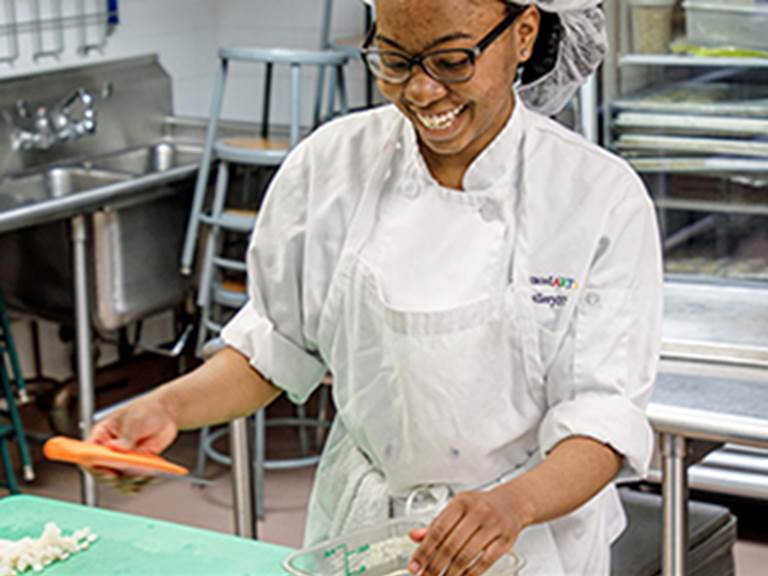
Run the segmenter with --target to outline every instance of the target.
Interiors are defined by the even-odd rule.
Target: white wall
[[[209,81],[215,62],[215,51],[217,44],[217,2],[210,0],[120,0],[119,5],[121,22],[109,38],[103,52],[92,51],[85,56],[78,54],[79,34],[74,26],[64,30],[64,49],[58,58],[46,57],[34,61],[32,57],[34,46],[33,33],[22,33],[19,37],[20,58],[12,64],[0,64],[0,78],[24,74],[33,74],[63,67],[76,66],[150,53],[159,53],[161,61],[174,80],[174,107],[178,113],[189,114],[200,113],[198,94],[210,90]],[[30,22],[29,0],[16,0],[18,22]],[[51,0],[39,0],[43,17],[51,17]],[[54,33],[49,30],[42,33],[45,45],[49,50],[54,44]],[[65,15],[72,12],[77,4],[76,0],[61,0]],[[98,38],[97,30],[90,26],[88,30],[91,41]],[[86,0],[87,10],[96,10],[96,0]],[[98,0],[98,7],[105,3]]]
[[[34,62],[32,55],[34,48],[32,35],[28,32],[20,36],[20,57],[12,65],[0,63],[0,79],[13,76],[39,73],[63,67],[69,67],[158,52],[160,61],[173,79],[174,109],[177,115],[207,116],[213,87],[217,46],[249,45],[317,48],[321,41],[321,22],[324,0],[119,0],[120,22],[101,53],[93,51],[84,57],[75,50],[80,40],[75,28],[66,30],[64,36],[65,48],[58,58],[45,57]],[[233,67],[224,112],[226,118],[249,120],[253,118],[254,105],[260,94],[259,76],[245,67]],[[45,375],[62,380],[71,374],[70,359],[71,347],[59,343],[55,325],[43,321],[41,326],[42,358]],[[364,15],[361,0],[334,0],[333,37],[362,34]],[[25,375],[33,374],[30,338],[27,323],[19,320],[14,329]],[[356,61],[349,66],[347,75],[351,105],[363,104],[363,67]],[[149,341],[163,340],[171,337],[169,316],[165,314],[150,321],[144,329]],[[314,73],[307,71],[304,75],[305,98],[304,119],[309,121],[314,93]],[[16,0],[18,22],[27,22],[30,18],[30,0]],[[278,122],[287,119],[287,103],[284,97],[274,102],[274,119]],[[78,0],[61,0],[65,16],[74,13]],[[51,16],[51,0],[39,0],[43,17]],[[104,5],[104,0],[85,0],[88,9],[94,11]],[[101,365],[114,358],[114,352],[107,347],[102,351]],[[8,54],[6,39],[0,35],[0,58]],[[0,1],[0,25],[7,22],[4,1]],[[46,32],[43,37],[46,48],[51,48],[52,32]],[[89,27],[90,39],[98,38],[97,30]],[[282,81],[278,73],[276,82]]]
[[[77,53],[78,30],[72,26],[64,31],[64,49],[58,58],[44,57],[35,62],[32,57],[34,46],[32,33],[24,33],[19,36],[20,56],[13,64],[0,63],[0,78],[98,62],[157,52],[161,62],[173,79],[175,114],[207,117],[213,87],[217,47],[238,45],[277,46],[314,49],[320,45],[324,0],[119,0],[120,23],[109,38],[103,53],[92,51],[86,56]],[[260,94],[260,75],[253,67],[235,66],[225,103],[224,117],[246,120],[253,117],[254,101]],[[334,0],[333,37],[358,35],[363,33],[364,11],[361,0]],[[363,68],[359,62],[353,62],[347,72],[351,103],[358,106],[363,102]],[[310,111],[314,94],[314,72],[308,71],[304,73],[306,97],[305,110]],[[30,0],[16,0],[18,22],[27,22],[31,19]],[[275,120],[279,122],[288,117],[284,99],[276,99]],[[74,15],[78,0],[61,0],[64,16]],[[43,18],[52,16],[52,0],[39,0]],[[101,8],[105,0],[85,0],[87,10],[94,11]],[[49,30],[43,33],[44,48],[51,49],[54,39],[53,32]],[[9,54],[6,39],[0,35],[0,58]],[[4,3],[0,1],[0,25],[7,22]],[[98,39],[98,30],[88,27],[89,40]]]

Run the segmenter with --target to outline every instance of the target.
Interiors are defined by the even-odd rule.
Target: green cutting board
[[[47,522],[55,522],[67,536],[78,529],[88,527],[99,537],[88,550],[76,554],[65,560],[49,565],[39,576],[182,576],[199,575],[222,576],[282,576],[286,574],[281,568],[282,561],[292,550],[287,548],[210,531],[134,515],[84,506],[45,498],[23,495],[0,498],[0,539],[16,540],[26,536],[39,537]],[[34,574],[30,569],[25,576]]]

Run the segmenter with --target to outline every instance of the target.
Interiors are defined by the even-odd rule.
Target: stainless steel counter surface
[[[768,372],[763,380],[715,376],[703,374],[692,374],[681,372],[663,372],[659,374],[648,411],[648,415],[656,431],[664,433],[681,434],[689,438],[761,446],[768,446]]]
[[[768,368],[768,286],[694,281],[673,280],[665,281],[665,310],[664,315],[662,357],[667,359]]]

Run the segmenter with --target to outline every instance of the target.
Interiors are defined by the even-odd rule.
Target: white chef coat
[[[329,368],[334,374],[334,398],[340,411],[321,464],[310,510],[308,539],[317,540],[377,519],[383,508],[369,505],[376,499],[405,496],[411,487],[446,483],[455,491],[481,486],[538,461],[560,441],[576,434],[608,443],[625,457],[624,475],[644,476],[652,453],[652,434],[644,413],[655,375],[660,335],[662,291],[660,253],[653,209],[640,180],[625,163],[544,117],[528,111],[518,102],[509,123],[464,174],[464,192],[445,190],[432,179],[418,151],[413,126],[392,106],[351,115],[322,127],[295,149],[277,174],[259,216],[249,250],[250,300],[222,332],[226,342],[249,357],[253,366],[300,403],[309,396]],[[496,390],[484,390],[483,414],[470,404],[449,432],[444,456],[438,438],[428,466],[418,466],[413,455],[431,440],[424,435],[408,445],[425,428],[442,426],[444,410],[427,411],[435,421],[413,425],[392,413],[392,423],[406,431],[392,441],[372,424],[387,409],[386,382],[370,387],[377,374],[364,368],[382,360],[365,358],[375,346],[350,345],[348,340],[378,337],[376,322],[354,318],[364,312],[368,277],[375,278],[377,296],[388,308],[382,318],[420,327],[427,315],[473,308],[499,284],[513,283],[529,322],[515,322],[509,355],[515,367],[507,382],[495,382],[505,411],[488,415]],[[562,574],[608,573],[608,545],[624,527],[614,487],[609,487],[579,510],[548,525],[548,540],[559,556]],[[339,481],[367,465],[378,474],[358,477],[351,487]],[[351,401],[376,388],[369,407]],[[356,517],[355,500],[367,500],[363,517]],[[348,519],[331,508],[347,501]],[[529,547],[524,554],[530,559],[537,552]],[[360,282],[351,270],[363,270]],[[462,367],[470,376],[476,366]],[[541,555],[552,556],[542,544]]]

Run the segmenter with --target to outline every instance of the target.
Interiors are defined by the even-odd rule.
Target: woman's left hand
[[[485,492],[463,492],[454,497],[428,528],[412,530],[410,537],[420,544],[409,565],[409,573],[424,576],[472,576],[481,575],[503,555],[509,551],[525,525],[522,514],[517,510],[515,504],[498,489]]]

